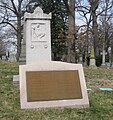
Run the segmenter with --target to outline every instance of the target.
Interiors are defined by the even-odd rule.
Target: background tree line
[[[52,28],[51,33],[52,31],[52,59],[55,60],[61,60],[71,62],[79,62],[79,57],[82,56],[83,60],[83,62],[87,62],[87,57],[88,59],[90,55],[90,51],[91,47],[94,47],[95,55],[95,56],[97,60],[101,58],[101,53],[104,48],[106,52],[108,52],[108,48],[111,47],[111,51],[113,51],[113,46],[112,42],[113,34],[113,24],[112,20],[113,12],[112,14],[113,8],[113,1],[111,0],[16,0],[18,1],[12,0],[0,0],[0,28],[1,34],[0,41],[4,41],[3,36],[5,36],[6,37],[5,42],[9,43],[17,47],[17,60],[18,62],[21,51],[21,44],[23,37],[23,18],[25,11],[30,12],[32,13],[37,6],[41,7],[45,13],[52,13],[51,28]],[[78,24],[76,18],[75,13],[78,13],[81,19],[84,21],[83,24]]]

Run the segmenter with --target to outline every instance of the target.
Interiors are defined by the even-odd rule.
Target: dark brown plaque
[[[27,95],[27,100],[28,102],[39,101],[43,101],[58,100],[75,99],[82,99],[82,95],[79,76],[78,70],[63,70],[61,71],[26,71],[26,77]]]

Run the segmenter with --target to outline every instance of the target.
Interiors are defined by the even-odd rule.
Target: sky
[[[80,25],[79,26],[86,24],[85,22],[85,18],[84,20],[83,17],[77,12],[75,12],[75,21],[76,25]],[[89,6],[88,2],[86,1],[88,0],[82,0],[81,2],[81,6],[86,6],[87,9]],[[89,15],[88,16],[89,18]]]
[[[18,0],[14,0],[15,5],[18,5]]]

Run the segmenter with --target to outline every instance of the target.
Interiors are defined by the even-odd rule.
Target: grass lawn
[[[18,74],[18,64],[13,63],[1,62],[0,63],[0,120],[113,120],[113,92],[103,91],[96,90],[98,89],[96,88],[103,87],[112,87],[113,89],[113,69],[101,69],[103,68],[94,69],[84,68],[85,76],[87,84],[87,87],[90,88],[95,89],[95,90],[91,92],[91,91],[88,92],[90,104],[90,107],[85,109],[58,108],[46,109],[40,109],[22,110],[20,109],[19,92],[19,88],[12,85],[12,76],[16,74]]]

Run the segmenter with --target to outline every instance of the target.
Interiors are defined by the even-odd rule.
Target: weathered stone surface
[[[25,13],[25,17],[24,15],[25,21],[25,28],[24,26],[25,30],[25,34],[26,48],[26,64],[36,63],[40,61],[51,61],[51,41],[50,24],[51,14],[47,14],[43,13],[43,10],[39,7],[35,9],[34,13]]]

